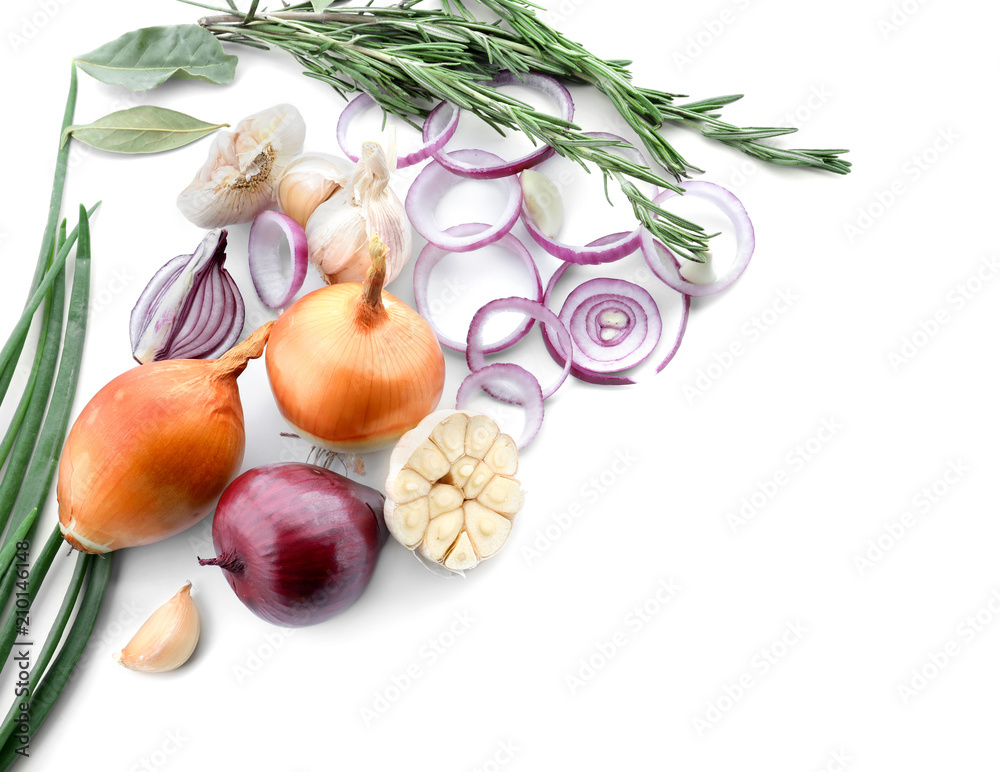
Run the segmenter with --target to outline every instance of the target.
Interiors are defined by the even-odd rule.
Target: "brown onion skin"
[[[66,540],[78,550],[97,553],[156,542],[187,529],[209,514],[215,501],[239,471],[245,451],[244,416],[235,377],[215,378],[215,360],[191,360],[156,361],[128,370],[105,385],[81,412],[68,436],[60,460],[57,487],[60,523]]]
[[[218,558],[198,560],[203,565],[219,565],[240,601],[261,619],[283,627],[300,627],[324,622],[354,602],[368,585],[388,534],[383,518],[383,497],[379,492],[320,466],[288,461],[254,468],[239,476],[224,492],[214,515],[213,538]]]
[[[265,355],[268,378],[279,411],[296,432],[313,443],[341,453],[364,453],[390,446],[438,405],[445,385],[445,362],[441,347],[427,322],[398,298],[383,290],[380,297],[386,313],[385,321],[367,327],[356,319],[362,284],[348,283],[327,286],[305,295],[282,313],[274,325]]]

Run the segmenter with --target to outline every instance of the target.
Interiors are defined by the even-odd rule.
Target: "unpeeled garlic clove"
[[[349,181],[353,173],[353,164],[349,161],[327,154],[312,152],[302,154],[293,159],[286,168],[279,182],[278,189],[278,201],[283,212],[294,219],[305,228],[309,218],[319,205],[326,201]]]
[[[122,650],[113,655],[118,662],[129,669],[146,672],[164,672],[178,668],[188,660],[196,647],[200,633],[200,620],[197,607],[190,595],[192,586],[189,581],[173,597],[154,612]]]
[[[542,173],[531,169],[524,169],[520,175],[520,179],[524,200],[525,207],[541,233],[549,238],[556,238],[561,227],[563,219],[563,205],[559,189],[551,179]]]
[[[389,530],[396,539],[430,563],[459,574],[500,551],[508,539],[514,515],[522,508],[524,499],[520,483],[513,476],[518,468],[517,446],[489,417],[469,411],[444,410],[433,413],[401,438],[390,457],[384,514]]]

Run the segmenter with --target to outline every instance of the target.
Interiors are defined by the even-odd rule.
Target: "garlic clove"
[[[325,202],[338,190],[347,184],[352,174],[352,164],[348,160],[322,153],[311,152],[299,155],[289,163],[281,177],[278,186],[278,202],[283,212],[289,215],[305,228],[310,217],[319,205]]]
[[[511,518],[523,507],[524,495],[519,482],[512,475],[518,464],[517,447],[508,435],[503,434],[492,418],[470,411],[443,410],[429,415],[399,440],[390,457],[384,513],[389,530],[400,542],[436,566],[461,573],[500,551],[508,540],[512,525]],[[415,475],[420,476],[430,488],[427,500],[427,521],[414,518],[406,522],[413,504],[399,501],[395,495],[401,488],[405,494]],[[462,447],[466,453],[447,463]]]
[[[412,231],[403,203],[388,183],[391,173],[395,167],[394,156],[390,159],[377,142],[365,142],[358,162],[343,185],[313,210],[305,226],[311,259],[329,284],[345,282],[364,282],[371,261],[367,240],[376,232],[387,249],[385,286],[397,277],[412,255]]]
[[[467,431],[468,417],[461,413],[456,414],[437,425],[431,435],[431,439],[442,451],[451,463],[456,462],[465,453],[465,440]]]
[[[429,514],[432,519],[442,514],[450,512],[461,508],[466,498],[459,489],[451,485],[443,484],[436,484],[433,487],[428,498],[429,502]]]
[[[394,497],[397,503],[406,503],[428,495],[432,486],[423,476],[411,469],[403,469],[394,482]]]
[[[531,169],[525,169],[519,174],[525,207],[541,233],[550,238],[555,238],[561,228],[563,217],[563,206],[559,189],[551,179],[542,173]]]
[[[200,620],[197,607],[190,595],[192,586],[189,581],[169,600],[152,614],[123,649],[114,655],[115,660],[129,669],[146,672],[163,672],[175,669],[185,663],[195,650],[200,634]]]
[[[412,548],[416,546],[424,536],[430,520],[429,500],[426,496],[396,507],[393,513],[394,532],[399,540],[406,546]]]
[[[290,104],[281,104],[246,117],[231,131],[217,134],[209,150],[208,158],[186,189],[179,194],[177,204],[184,216],[195,224],[205,228],[211,228],[252,221],[260,212],[272,207],[277,202],[278,182],[292,158],[301,152],[305,135],[305,124],[299,111]]]
[[[432,519],[418,548],[425,557],[442,563],[448,551],[462,531],[464,523],[463,509],[459,509]]]
[[[479,558],[474,550],[468,532],[462,532],[454,546],[449,553],[444,562],[445,567],[455,572],[466,570],[472,568],[480,562]]]
[[[682,259],[678,272],[683,279],[693,284],[709,284],[715,281],[717,277],[714,268],[711,253],[707,251],[703,253],[705,258],[705,262],[699,262],[688,259]]]
[[[490,557],[502,548],[508,538],[512,525],[510,520],[474,501],[467,501],[464,506],[466,529],[476,553],[483,559]]]
[[[466,440],[466,454],[481,460],[486,454],[499,434],[499,428],[493,420],[484,415],[476,415],[469,419]]]

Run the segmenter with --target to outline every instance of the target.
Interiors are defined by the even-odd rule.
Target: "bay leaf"
[[[134,91],[144,91],[158,86],[170,78],[191,79],[220,84],[232,82],[238,57],[226,53],[216,37],[199,25],[175,25],[143,28],[129,32],[75,59],[78,66],[93,77],[105,83],[125,86]]]
[[[111,113],[90,124],[68,126],[64,132],[62,139],[63,145],[71,135],[75,139],[98,149],[112,152],[133,154],[159,152],[176,148],[197,140],[229,124],[210,124],[173,110],[154,106],[143,105]]]

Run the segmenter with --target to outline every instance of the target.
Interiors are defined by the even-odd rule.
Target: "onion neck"
[[[213,565],[235,574],[241,574],[246,570],[246,565],[244,561],[233,553],[224,553],[216,558],[204,559],[198,558],[199,565]]]
[[[366,276],[358,303],[356,319],[357,323],[365,329],[370,329],[382,323],[389,317],[382,300],[382,291],[387,273],[386,258],[388,253],[388,249],[377,234],[373,232],[369,240],[368,246],[371,259],[371,265]]]
[[[249,335],[245,341],[234,346],[213,362],[212,378],[218,380],[237,376],[243,372],[249,360],[258,358],[262,355],[274,322],[268,321]]]

